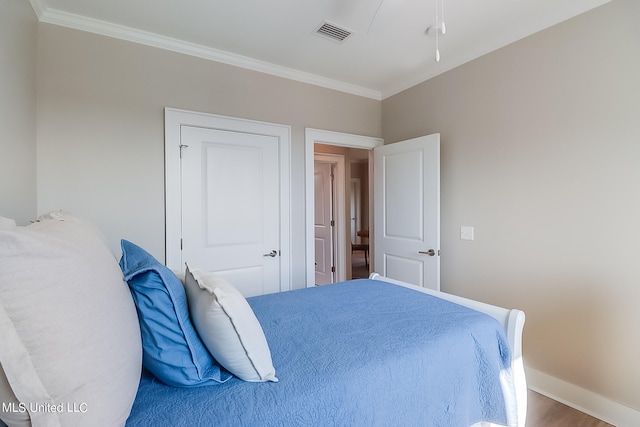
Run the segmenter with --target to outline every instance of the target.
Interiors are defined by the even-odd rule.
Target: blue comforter
[[[127,426],[442,426],[467,426],[482,420],[507,425],[507,414],[514,409],[505,407],[502,384],[511,384],[510,353],[501,325],[490,316],[413,290],[378,281],[357,280],[338,284],[249,298],[249,302],[261,323],[270,347],[279,382],[251,383],[234,378],[223,384],[197,388],[176,388],[164,385],[145,372]]]

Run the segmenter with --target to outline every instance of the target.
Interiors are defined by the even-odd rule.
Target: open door
[[[314,162],[315,192],[315,212],[314,216],[315,226],[315,285],[322,285],[334,283],[334,275],[335,271],[334,260],[334,219],[333,196],[333,165],[329,163],[317,161]]]
[[[434,134],[374,148],[374,244],[375,252],[374,267],[377,272],[385,276],[436,290],[440,288],[440,134]]]

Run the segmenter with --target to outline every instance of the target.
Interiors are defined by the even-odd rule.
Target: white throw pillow
[[[117,262],[94,227],[65,214],[53,213],[26,227],[0,227],[0,378],[0,396],[13,404],[3,406],[0,418],[9,425],[118,426],[124,425],[132,407],[140,379],[142,353],[139,326],[134,304]]]
[[[16,223],[15,220],[2,217],[0,217],[0,230],[8,230],[12,229],[16,227]]]
[[[185,284],[190,315],[193,323],[203,342],[217,362],[234,375],[243,380],[252,382],[277,381],[268,344],[260,323],[246,300],[238,290],[222,278],[212,273],[186,267]]]
[[[0,409],[0,426],[4,426],[3,422],[12,427],[30,427],[31,423],[29,415],[25,407],[21,405],[19,401],[15,396],[1,366],[0,367],[0,401],[5,406]],[[0,310],[2,310],[1,305]]]

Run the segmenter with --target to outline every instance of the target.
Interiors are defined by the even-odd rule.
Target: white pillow
[[[12,229],[16,227],[16,223],[15,220],[2,217],[0,217],[0,230],[8,230]]]
[[[242,380],[253,382],[277,381],[268,344],[260,324],[248,303],[238,290],[222,278],[212,273],[192,269],[187,265],[185,285],[191,319],[204,344],[219,364]]]
[[[55,212],[26,227],[0,227],[0,378],[0,396],[13,404],[3,406],[0,418],[10,425],[119,426],[124,425],[133,404],[140,379],[142,352],[138,319],[132,298],[117,261],[95,228],[68,215]]]
[[[29,415],[25,407],[20,405],[19,401],[15,396],[1,366],[0,367],[0,401],[4,406],[0,410],[0,426],[4,426],[3,422],[12,427],[31,427],[31,423]],[[0,310],[2,310],[1,305]]]

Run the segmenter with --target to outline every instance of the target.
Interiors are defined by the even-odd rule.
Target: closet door
[[[183,258],[192,265],[214,272],[226,278],[246,296],[276,292],[280,290],[279,192],[278,141],[275,137],[192,127],[182,127],[182,142],[189,147],[183,150]]]
[[[290,195],[288,153],[290,128],[282,126],[231,118],[178,111],[166,121],[174,125],[167,134],[167,264],[171,269],[184,270],[185,262],[194,268],[214,272],[225,278],[247,297],[290,289],[289,208]],[[178,156],[177,166],[174,157]]]

